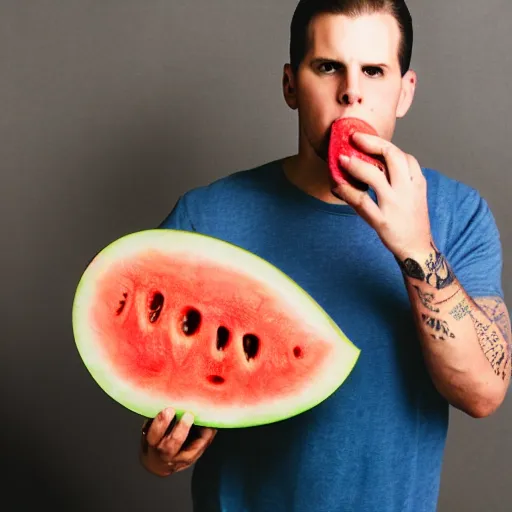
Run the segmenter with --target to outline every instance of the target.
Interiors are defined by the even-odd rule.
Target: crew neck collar
[[[286,192],[288,194],[308,207],[334,214],[341,215],[358,215],[356,211],[349,205],[345,204],[339,204],[329,203],[309,194],[290,181],[288,177],[286,176],[283,164],[283,159],[278,159],[273,162],[277,168],[281,184]],[[376,197],[374,192],[371,188],[367,191],[374,201],[376,201]]]

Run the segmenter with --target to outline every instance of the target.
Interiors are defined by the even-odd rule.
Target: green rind
[[[82,304],[87,304],[88,298],[95,291],[91,273],[108,266],[110,259],[116,259],[118,248],[129,247],[132,243],[136,246],[144,239],[158,239],[167,237],[172,247],[173,235],[179,233],[180,238],[202,240],[207,248],[210,243],[212,248],[223,247],[247,256],[260,267],[264,267],[273,277],[285,280],[297,294],[297,300],[307,302],[312,312],[319,313],[332,332],[343,344],[344,357],[337,378],[331,378],[329,387],[322,385],[322,393],[314,392],[318,387],[318,382],[309,388],[311,397],[306,397],[293,407],[284,411],[284,403],[279,413],[266,411],[271,407],[268,402],[263,403],[257,412],[253,407],[250,414],[243,419],[230,419],[227,412],[218,414],[215,419],[201,414],[201,406],[194,411],[194,424],[219,428],[240,428],[261,425],[283,420],[295,416],[312,408],[327,399],[340,387],[352,371],[360,355],[360,349],[350,340],[333,320],[313,298],[291,278],[274,265],[259,256],[229,242],[200,233],[169,229],[151,229],[128,234],[110,243],[94,257],[81,277],[77,286],[72,309],[72,323],[76,346],[83,361],[90,374],[100,387],[114,400],[135,413],[148,417],[154,417],[164,408],[170,406],[174,407],[179,418],[185,411],[195,409],[192,398],[189,407],[183,407],[156,400],[150,405],[148,398],[134,399],[136,392],[127,385],[123,391],[109,372],[110,368],[102,365],[102,359],[90,338],[81,334],[89,330],[86,315],[81,314]],[[231,412],[241,408],[236,405]]]

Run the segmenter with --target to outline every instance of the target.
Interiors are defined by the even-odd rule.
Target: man
[[[183,195],[161,227],[198,231],[235,243],[269,260],[307,289],[363,352],[351,375],[334,395],[312,410],[285,421],[261,427],[227,431],[192,426],[194,417],[186,413],[177,423],[170,408],[145,424],[141,440],[141,463],[151,472],[162,477],[195,465],[192,484],[195,511],[256,512],[432,512],[436,507],[449,404],[476,418],[488,416],[502,404],[510,378],[510,324],[501,286],[501,248],[497,229],[490,210],[477,191],[434,170],[421,168],[415,158],[391,144],[396,121],[406,114],[414,98],[416,75],[409,67],[412,44],[411,19],[403,0],[302,0],[297,7],[291,26],[291,63],[284,66],[283,91],[287,105],[299,113],[299,154],[231,175]],[[379,136],[356,134],[353,139],[365,153],[383,156],[390,178],[375,167],[358,160],[340,160],[340,166],[371,187],[367,193],[342,182],[332,189],[326,161],[331,123],[339,117],[359,117],[375,127]]]

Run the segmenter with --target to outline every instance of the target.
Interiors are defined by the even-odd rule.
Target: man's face
[[[286,99],[291,108],[298,108],[299,116],[301,151],[318,156],[326,161],[331,123],[339,117],[357,117],[366,121],[376,129],[380,137],[391,141],[397,117],[402,117],[409,108],[414,90],[415,77],[412,71],[402,78],[398,55],[401,34],[396,20],[388,13],[371,13],[352,18],[342,15],[322,15],[312,20],[309,29],[309,40],[308,51],[300,66],[296,76],[290,78],[296,90]],[[287,65],[284,72],[290,76],[291,71]]]

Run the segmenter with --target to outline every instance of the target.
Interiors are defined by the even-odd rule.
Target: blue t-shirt
[[[434,388],[424,364],[407,293],[399,267],[374,230],[348,206],[325,203],[294,186],[286,177],[278,159],[258,167],[237,172],[183,194],[160,227],[196,231],[231,242],[261,256],[285,272],[304,288],[326,311],[362,352],[348,380],[328,399],[308,412],[278,423],[251,428],[219,430],[215,440],[196,463],[191,481],[195,512],[432,512],[436,509],[442,460],[448,423],[448,404]],[[488,205],[475,189],[430,169],[422,169],[428,181],[428,200],[433,238],[468,293],[473,296],[503,295],[501,284],[502,256],[498,230]]]

